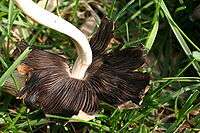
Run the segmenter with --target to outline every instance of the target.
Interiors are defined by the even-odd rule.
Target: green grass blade
[[[198,51],[193,51],[192,54],[193,58],[199,62],[200,62],[200,52]]]
[[[126,38],[127,42],[129,42],[130,38],[129,32],[129,28],[128,23],[125,23],[126,29],[126,34],[127,40]]]
[[[192,110],[194,106],[193,103],[197,98],[199,94],[199,91],[197,90],[192,94],[190,96],[185,103],[182,108],[181,111],[179,111],[178,119],[167,129],[166,133],[172,133],[179,129],[181,123],[183,123],[186,118],[187,114]]]
[[[72,13],[74,23],[77,24],[78,20],[77,13],[78,12],[79,0],[74,0],[73,15]]]
[[[145,46],[149,51],[153,45],[154,42],[157,35],[158,30],[159,26],[159,17],[160,5],[156,3],[156,10],[155,11],[153,20],[152,25],[153,23],[153,29],[152,29],[150,33],[149,31],[148,39],[146,41]]]
[[[113,20],[116,21],[125,14],[125,10],[132,4],[136,1],[134,0],[132,0],[128,2],[119,12],[116,16],[117,17]]]
[[[21,62],[23,60],[24,60],[31,51],[29,47],[27,47],[24,51],[15,61],[7,70],[1,77],[0,80],[0,87],[2,87],[5,81],[12,73]]]
[[[0,55],[0,61],[3,66],[7,68],[8,66],[2,57]]]
[[[191,51],[188,46],[182,35],[179,31],[179,30],[176,25],[176,24],[173,20],[163,0],[161,0],[160,3],[160,5],[170,25],[176,37],[184,51],[190,60],[192,60],[191,55],[192,54]],[[193,65],[198,74],[199,76],[200,74],[200,68],[199,64],[195,61],[194,60]]]
[[[180,29],[178,25],[174,22],[174,24],[182,35],[185,37],[188,42],[192,44],[192,46],[198,50],[199,52],[200,50],[200,49],[188,36]]]
[[[164,78],[152,81],[152,82],[157,83],[165,82],[169,80],[175,80],[177,82],[200,82],[200,77],[167,77],[165,78]]]
[[[134,19],[141,14],[142,10],[149,8],[150,6],[154,4],[154,1],[151,1],[149,2],[138,10],[138,11],[133,14],[128,20],[129,21]]]
[[[167,81],[161,86],[154,90],[150,93],[149,94],[151,98],[152,96],[152,98],[158,95],[158,93],[162,91],[162,89],[163,89],[168,85],[174,82],[176,80],[169,80]],[[176,76],[177,77],[179,77],[191,64],[195,61],[193,60],[189,63],[188,64],[188,65],[183,68]]]
[[[12,23],[13,13],[13,6],[14,8],[13,0],[10,0],[9,3],[8,17],[8,27],[7,28],[8,32],[7,30],[8,36],[10,36],[10,32],[12,25],[13,21]]]
[[[11,74],[11,77],[15,85],[18,90],[20,89],[19,84],[19,83],[15,77],[14,74]],[[0,61],[7,70],[8,68],[8,66],[1,56],[0,57]]]
[[[155,40],[158,30],[159,25],[159,21],[157,20],[154,24],[153,28],[149,35],[148,34],[148,38],[146,42],[145,46],[149,51],[151,49]]]
[[[22,107],[19,111],[20,112],[16,114],[18,115],[14,116],[16,117],[12,119],[12,121],[7,129],[9,130],[10,129],[14,129],[16,125],[15,125],[22,115],[22,112],[23,114],[26,110],[26,107]]]
[[[113,0],[112,3],[111,8],[108,10],[110,10],[108,14],[109,18],[112,18],[113,20],[113,12],[115,7],[116,1],[117,0]]]

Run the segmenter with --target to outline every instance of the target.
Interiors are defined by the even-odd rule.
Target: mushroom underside
[[[41,107],[45,113],[56,114],[72,115],[77,114],[81,110],[89,114],[95,113],[98,109],[99,101],[103,101],[114,106],[117,106],[131,100],[134,103],[138,104],[140,101],[146,87],[149,83],[150,78],[148,74],[132,71],[142,66],[145,62],[145,58],[143,54],[143,49],[142,47],[126,49],[122,50],[115,50],[114,52],[106,53],[106,49],[109,43],[113,36],[113,22],[105,18],[103,18],[100,26],[96,33],[92,38],[90,42],[93,54],[93,59],[92,63],[88,69],[83,80],[81,80],[70,77],[70,70],[67,64],[67,60],[61,56],[48,52],[33,48],[27,59],[22,62],[32,69],[28,73],[28,78],[24,88],[18,93],[17,97],[23,99],[26,104],[31,107]]]

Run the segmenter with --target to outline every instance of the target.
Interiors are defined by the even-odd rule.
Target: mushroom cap
[[[106,53],[106,49],[113,36],[114,23],[103,17],[102,22],[95,35],[91,38],[90,42],[93,54],[93,59],[92,63],[88,69],[83,80],[75,79],[70,76],[70,70],[66,58],[60,56],[55,54],[37,49],[33,49],[26,60],[23,63],[32,69],[28,72],[29,78],[28,78],[24,88],[18,93],[18,97],[24,100],[25,104],[31,107],[41,107],[45,113],[55,114],[70,115],[77,114],[81,110],[89,114],[95,113],[98,109],[99,101],[103,101],[115,106],[117,106],[131,100],[134,103],[138,104],[140,101],[146,87],[149,83],[150,77],[148,74],[132,71],[142,66],[145,62],[145,58],[143,52],[144,51],[142,47],[119,50],[119,49],[113,52]]]

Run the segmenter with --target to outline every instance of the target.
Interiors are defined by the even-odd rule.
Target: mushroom
[[[142,66],[145,62],[145,58],[142,47],[133,48],[121,50],[118,49],[113,52],[107,53],[106,49],[113,36],[114,23],[106,18],[104,16],[96,33],[94,34],[89,43],[85,36],[75,27],[68,22],[39,7],[33,2],[30,0],[15,0],[18,6],[30,17],[39,23],[63,33],[69,36],[76,41],[76,48],[78,56],[71,71],[67,63],[67,59],[56,54],[34,48],[27,58],[23,62],[23,67],[26,66],[29,77],[26,82],[25,87],[18,93],[17,97],[24,100],[25,104],[31,107],[41,107],[45,113],[67,115],[75,115],[82,111],[88,114],[94,114],[98,109],[100,101],[103,101],[114,106],[117,106],[130,101],[138,105],[144,92],[146,87],[149,83],[150,78],[149,75],[140,72],[132,71]],[[25,49],[21,46],[21,50]]]

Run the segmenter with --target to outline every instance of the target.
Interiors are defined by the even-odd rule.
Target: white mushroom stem
[[[40,7],[31,0],[15,0],[16,3],[21,10],[23,10],[23,12],[35,21],[41,24],[60,32],[65,34],[72,38],[77,42],[76,45],[77,52],[78,56],[76,60],[72,70],[71,77],[78,79],[83,79],[88,68],[92,62],[92,52],[88,41],[86,37],[80,30],[70,23],[65,20],[46,10]]]

